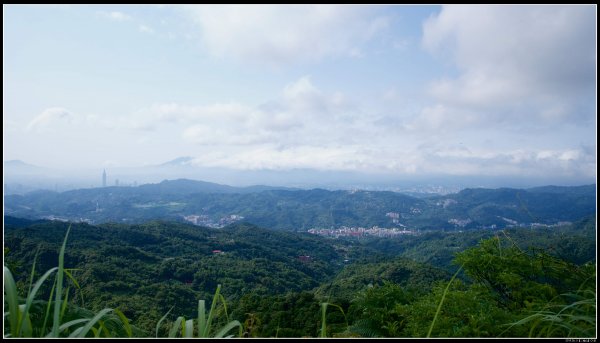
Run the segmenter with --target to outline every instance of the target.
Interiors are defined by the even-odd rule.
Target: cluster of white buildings
[[[209,216],[205,215],[189,215],[182,217],[187,221],[195,225],[203,226],[213,228],[221,228],[228,225],[244,219],[244,217],[240,215],[233,214],[228,216],[223,217],[216,222],[212,220]]]
[[[381,228],[377,226],[374,226],[370,228],[356,227],[349,227],[343,226],[336,229],[323,229],[315,228],[307,230],[309,233],[323,236],[327,236],[336,238],[341,237],[362,237],[366,236],[385,237],[393,237],[401,235],[416,234],[416,232],[404,229],[392,228]]]
[[[463,228],[472,222],[473,221],[469,218],[465,219],[459,219],[453,218],[448,220],[448,223],[453,224],[460,227],[464,227]]]

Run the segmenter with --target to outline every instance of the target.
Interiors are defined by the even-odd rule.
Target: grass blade
[[[158,333],[160,325],[165,319],[168,315],[173,309],[175,307],[171,307],[167,312],[158,322],[156,326],[156,336],[154,337],[158,338]]]
[[[120,310],[116,309],[114,309],[114,313],[116,313],[121,320],[123,324],[123,326],[127,335],[127,337],[131,338],[132,336],[132,331],[131,327],[127,318]]]
[[[439,314],[446,295],[448,291],[451,284],[458,274],[462,269],[462,265],[453,276],[446,287],[436,311],[435,315],[433,319],[427,335],[426,337],[429,338],[431,334],[437,318]]]
[[[225,299],[222,294],[219,294],[219,298],[221,299],[221,303],[223,304],[226,320],[228,322],[229,322],[229,318],[227,310],[227,305]]]
[[[81,327],[77,328],[71,335],[68,336],[71,337],[77,337],[77,336],[83,329],[83,327]]]
[[[69,328],[73,326],[87,322],[91,319],[87,318],[82,318],[80,319],[76,319],[63,324],[59,327],[59,332],[62,332]]]
[[[19,317],[18,298],[16,286],[14,279],[9,269],[4,265],[4,288],[5,298],[8,303],[9,313],[9,321],[11,337],[18,337],[18,327]]]
[[[63,301],[61,307],[60,320],[62,323],[62,318],[63,318],[66,311],[68,302],[70,287],[67,287],[66,291],[65,292],[65,297]]]
[[[215,310],[216,304],[219,297],[221,286],[221,284],[218,284],[217,289],[214,295],[210,310],[208,316],[208,318],[203,336],[201,337],[208,337],[210,330],[210,328]]]
[[[234,320],[225,325],[215,336],[214,338],[223,338],[224,335],[232,329],[236,327],[236,326],[239,327],[239,334],[238,338],[242,336],[242,326],[240,322],[236,320]]]
[[[101,320],[100,319],[99,323],[101,330],[99,330],[99,331],[104,333],[105,337],[110,337],[110,333],[104,324],[105,323]]]
[[[99,312],[84,326],[76,333],[72,333],[69,337],[73,337],[84,338],[90,330],[92,326],[93,326],[108,313],[112,311],[113,310],[109,308],[105,308]]]
[[[26,300],[25,308],[24,309],[24,313],[23,313],[25,317],[28,317],[29,311],[32,303],[38,291],[41,286],[50,275],[58,269],[59,268],[55,267],[46,272],[36,283],[33,288],[34,289],[30,289],[30,291]],[[19,323],[19,334],[21,331],[21,323]]]
[[[201,338],[205,338],[204,333],[206,329],[206,317],[205,300],[199,300],[198,307],[198,337]]]
[[[180,317],[177,318],[175,322],[171,328],[169,332],[169,338],[175,338],[177,334],[177,330],[178,332],[181,325],[183,330],[184,328],[182,323],[185,319],[185,318],[180,316]]]
[[[322,314],[321,322],[322,326],[321,324],[320,337],[322,338],[326,338],[326,312],[328,304],[329,303],[323,302],[325,303],[321,303],[321,316]]]
[[[77,289],[80,289],[80,286],[76,279],[73,276],[71,272],[71,270],[76,270],[74,269],[64,269],[64,273],[73,283]]]
[[[49,317],[50,310],[52,303],[51,299],[53,297],[56,285],[56,279],[53,283],[53,285],[50,294],[47,305],[46,312],[43,324],[41,331],[41,335],[43,335],[46,329],[47,322]]]
[[[346,315],[343,310],[341,306],[335,304],[324,302],[325,303],[321,303],[321,316],[322,314],[321,323],[321,327],[319,336],[322,338],[326,338],[327,337],[326,328],[326,316],[327,308],[328,306],[332,306],[340,310],[344,318],[346,323],[346,327],[348,327],[348,321]]]
[[[30,294],[32,288],[35,271],[36,264],[38,256],[41,246],[41,244],[39,244],[35,254],[32,269],[31,274],[28,291],[27,294]]]
[[[60,319],[61,301],[64,271],[64,255],[67,241],[71,226],[69,224],[59,255],[59,264],[58,268],[56,288],[54,314],[53,320],[52,337],[57,338],[58,336],[58,332]]]
[[[19,305],[20,316],[19,325],[19,336],[22,337],[31,337],[32,333],[32,325],[31,320],[29,315],[25,315],[25,305],[23,305],[25,304]]]
[[[193,319],[185,320],[184,331],[182,336],[186,338],[193,338]]]
[[[64,271],[66,276],[70,279],[78,290],[81,290],[81,288],[79,284],[72,274],[71,271],[78,270],[80,269],[65,269]],[[83,295],[80,291],[81,303],[81,307],[85,307],[84,298],[83,299]]]

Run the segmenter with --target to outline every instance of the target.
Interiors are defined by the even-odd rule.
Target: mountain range
[[[437,194],[455,193],[465,188],[495,188],[502,187],[527,188],[553,184],[569,186],[594,183],[596,179],[551,179],[522,177],[471,175],[400,175],[378,170],[365,171],[339,170],[322,170],[302,168],[284,169],[242,169],[204,166],[201,157],[182,156],[163,163],[157,163],[140,166],[122,167],[109,165],[93,168],[78,165],[50,168],[37,166],[18,160],[4,161],[4,194],[23,194],[36,190],[66,191],[75,189],[99,187],[103,185],[102,174],[106,171],[108,185],[132,186],[182,178],[194,180],[201,180],[240,187],[264,184],[272,186],[307,189],[320,188],[331,190],[346,190],[359,189],[377,191],[389,191],[409,193],[421,197]]]
[[[306,190],[265,186],[236,187],[194,180],[179,179],[133,187],[112,187],[81,189],[64,192],[38,191],[22,195],[5,195],[5,215],[34,219],[50,219],[84,221],[91,223],[117,222],[136,223],[154,219],[166,219],[214,227],[219,227],[238,221],[246,221],[259,226],[281,230],[304,231],[312,228],[369,227],[395,228],[408,230],[494,228],[521,225],[552,225],[562,222],[571,222],[596,212],[596,185],[566,187],[550,186],[525,189],[501,188],[497,189],[471,188],[452,194],[421,198],[401,193],[385,191],[343,190],[331,191],[323,189]]]

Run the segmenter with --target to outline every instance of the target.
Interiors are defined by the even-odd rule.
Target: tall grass
[[[8,324],[5,328],[4,337],[9,338],[34,337],[57,338],[112,337],[133,337],[133,328],[125,315],[117,309],[105,308],[94,314],[84,309],[72,310],[75,318],[68,321],[64,321],[68,306],[69,287],[64,287],[65,275],[79,289],[79,285],[69,270],[64,267],[64,256],[71,226],[69,225],[59,253],[58,266],[46,271],[34,284],[33,282],[39,249],[36,252],[34,259],[26,298],[24,302],[19,297],[15,281],[10,269],[4,266],[4,288],[5,310],[4,317],[8,319]],[[221,288],[220,283],[215,292],[210,309],[206,311],[206,300],[198,300],[198,316],[195,326],[193,318],[187,320],[183,317],[178,317],[170,328],[168,335],[169,339],[175,337],[180,333],[181,337],[190,338],[205,338],[209,337],[222,338],[237,326],[238,330],[238,337],[242,337],[242,324],[236,320],[230,321],[220,328],[213,330],[213,321],[217,316],[217,303],[220,302],[229,321],[225,299],[220,292]],[[55,275],[47,302],[35,300],[41,288],[54,273]],[[30,311],[34,303],[45,303],[44,319],[32,322]],[[161,324],[171,312],[172,308],[159,320],[156,326],[156,338]],[[48,322],[51,321],[51,328],[47,329]]]
[[[588,289],[586,290],[579,290],[574,293],[561,294],[562,298],[571,299],[571,303],[551,303],[547,305],[542,309],[531,314],[511,324],[501,335],[501,336],[515,326],[528,326],[529,330],[528,334],[529,338],[570,337],[595,337],[596,331],[596,306],[597,302],[595,290]]]
[[[433,329],[436,321],[439,315],[442,306],[451,284],[462,269],[463,267],[462,265],[453,276],[449,282],[448,283],[443,293],[435,314],[433,319],[426,337],[430,338]]]
[[[179,333],[181,337],[188,338],[222,338],[233,329],[238,327],[238,337],[242,337],[242,326],[240,322],[236,320],[230,321],[227,312],[226,302],[220,291],[222,286],[219,284],[214,294],[210,309],[207,314],[205,300],[198,300],[198,317],[196,321],[196,325],[194,325],[194,319],[190,319],[186,320],[184,316],[179,316],[171,326],[168,335],[169,338],[175,338]],[[217,315],[217,302],[220,301],[224,309],[225,315],[228,323],[226,324],[213,334],[212,323]],[[156,327],[156,337],[158,337],[158,333],[161,322],[164,320],[172,309],[172,308],[161,318]],[[226,338],[234,337],[234,335],[230,335]]]
[[[343,310],[341,306],[335,304],[327,303],[329,302],[324,302],[322,303],[321,304],[321,327],[319,337],[324,338],[328,337],[327,336],[327,326],[326,315],[328,306],[332,306],[340,310],[346,322],[346,327],[348,327],[348,323],[346,315]]]
[[[132,330],[128,320],[119,310],[107,308],[100,311],[91,318],[78,318],[62,323],[67,309],[68,297],[68,290],[63,289],[64,274],[74,281],[73,277],[64,267],[64,255],[71,225],[69,225],[59,253],[58,267],[54,267],[47,271],[32,285],[38,253],[35,254],[30,280],[30,284],[24,304],[19,304],[20,301],[14,277],[8,268],[4,265],[4,299],[8,306],[8,312],[5,312],[5,317],[8,316],[8,327],[5,327],[4,337],[18,338],[23,337],[39,337],[56,338],[65,336],[82,338],[87,336],[91,332],[95,337],[106,336],[111,336],[111,332],[107,327],[107,322],[118,323],[117,329],[122,329],[127,337],[132,337]],[[57,273],[47,302],[44,320],[40,325],[39,321],[32,322],[30,311],[40,288],[53,273]],[[52,328],[47,334],[46,326],[53,307]],[[80,286],[75,281],[76,287]],[[54,301],[51,300],[54,295]]]

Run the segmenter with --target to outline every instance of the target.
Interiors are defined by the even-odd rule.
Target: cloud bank
[[[518,121],[535,125],[558,124],[566,122],[592,123],[595,118],[595,110],[593,106],[596,66],[596,19],[594,9],[588,6],[457,6],[444,6],[440,13],[432,16],[424,23],[422,44],[425,49],[443,59],[451,60],[458,69],[458,76],[440,78],[432,82],[429,91],[438,104],[423,111],[422,119],[430,118],[434,125],[442,125],[451,121],[462,121],[467,126],[472,124],[509,126]]]
[[[362,45],[387,27],[387,18],[370,8],[359,6],[309,5],[215,5],[211,6],[185,6],[185,11],[199,27],[203,45],[212,56],[239,61],[279,66],[302,62],[315,62],[329,57],[358,55]]]

